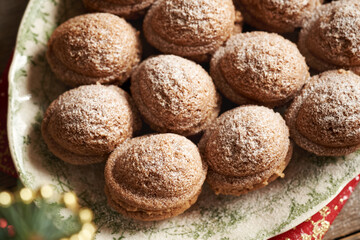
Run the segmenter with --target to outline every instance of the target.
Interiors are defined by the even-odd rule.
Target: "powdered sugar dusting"
[[[140,195],[145,195],[155,197],[171,197],[175,196],[179,197],[182,195],[193,191],[192,187],[198,185],[199,180],[203,177],[203,168],[199,153],[195,146],[189,140],[172,134],[166,135],[154,135],[133,140],[129,148],[118,157],[114,171],[118,183]]]
[[[235,0],[239,6],[241,11],[244,13],[245,19],[249,24],[261,29],[278,32],[292,32],[296,27],[301,27],[305,19],[309,17],[315,9],[316,7],[320,5],[320,0]]]
[[[300,53],[295,44],[292,43],[279,35],[262,32],[249,32],[235,35],[228,40],[225,47],[221,47],[216,53],[213,58],[211,66],[211,71],[215,82],[222,92],[227,95],[225,88],[220,86],[226,84],[234,93],[263,104],[277,104],[285,102],[294,96],[308,79],[309,75],[307,66],[304,58]],[[223,80],[216,76],[221,74]],[[223,83],[219,82],[226,81]]]
[[[183,133],[189,131],[194,133],[204,128],[206,124],[216,118],[220,107],[220,98],[210,77],[206,71],[199,65],[186,59],[172,55],[161,55],[144,61],[135,71],[132,77],[132,82],[131,91],[135,101],[137,104],[141,113],[150,124],[172,131],[179,133]]]
[[[117,78],[126,78],[120,80],[125,81],[127,77],[126,74],[130,69],[140,61],[140,55],[141,49],[137,33],[135,29],[123,19],[111,14],[103,13],[97,13],[78,16],[67,21],[58,27],[52,35],[49,41],[48,60],[54,72],[63,80],[64,71],[58,70],[60,64],[68,71],[74,72],[74,74],[80,74],[86,77],[102,78],[111,77],[113,80]],[[65,79],[65,82],[71,82],[71,76],[70,79]],[[79,84],[69,84],[73,86]]]
[[[232,30],[234,23],[235,13],[233,5],[230,0],[214,0],[210,1],[204,0],[191,1],[177,0],[165,0],[160,3],[160,7],[152,19],[153,29],[161,36],[169,41],[182,45],[200,45],[209,43],[218,38],[227,38],[229,29]]]
[[[157,134],[155,135],[148,135],[132,139],[119,146],[111,155],[105,171],[106,179],[109,189],[117,193],[114,197],[118,201],[122,201],[128,204],[141,209],[166,210],[171,210],[171,208],[182,205],[194,196],[198,194],[205,179],[207,167],[202,161],[197,147],[189,140],[184,137],[173,134]]]
[[[246,106],[236,108],[227,112],[220,116],[206,132],[199,146],[202,150],[203,154],[211,169],[222,175],[239,177],[256,174],[270,168],[275,162],[284,161],[289,149],[289,131],[284,121],[280,115],[265,107],[255,106]]]
[[[330,73],[324,74],[314,78],[315,83],[309,86],[308,94],[306,98],[303,102],[298,114],[297,125],[298,130],[309,139],[319,144],[331,147],[343,147],[349,145],[355,145],[360,143],[360,77],[352,73],[344,74],[339,74],[335,71]]]
[[[132,136],[133,132],[139,126],[135,126],[135,116],[132,110],[127,93],[119,88],[114,86],[88,85],[71,90],[63,94],[51,104],[46,113],[43,123],[43,134],[48,136],[59,146],[53,146],[72,153],[86,156],[106,154],[110,153],[115,147],[119,143]]]
[[[360,39],[359,35],[360,29],[360,5],[359,1],[349,0],[343,1],[334,1],[321,7],[308,23],[306,23],[305,28],[300,35],[300,43],[304,45],[312,55],[330,64],[337,66],[348,67],[356,66],[360,65]]]
[[[228,39],[234,29],[235,15],[235,8],[231,0],[214,0],[210,1],[204,0],[159,0],[153,4],[145,18],[143,26],[145,36],[150,43],[164,53],[170,53],[182,56],[197,56],[200,58],[204,54],[212,54],[224,41]]]
[[[360,143],[360,124],[358,120],[360,117],[360,77],[349,71],[338,70],[329,71],[313,77],[309,83],[302,91],[300,95],[296,98],[288,110],[286,116],[287,122],[290,128],[292,137],[297,144],[309,151],[321,155],[329,156],[330,155],[339,156],[347,154],[356,150]]]

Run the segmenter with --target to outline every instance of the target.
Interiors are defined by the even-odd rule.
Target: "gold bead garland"
[[[74,234],[68,238],[63,238],[59,240],[89,240],[94,239],[96,228],[95,224],[93,223],[94,215],[91,209],[87,208],[81,208],[78,202],[77,195],[73,192],[67,192],[62,194],[60,199],[67,209],[70,209],[73,213],[77,214],[79,218],[82,225],[81,229],[78,233]],[[11,206],[16,200],[19,201],[19,200],[25,204],[29,204],[33,203],[35,199],[49,200],[54,197],[54,192],[53,188],[49,185],[45,185],[34,191],[29,188],[23,188],[15,194],[7,191],[0,192],[0,207],[7,208]]]
[[[14,200],[13,201],[14,197],[13,196],[10,192],[4,191],[0,193],[0,206],[4,207],[8,207],[12,204]]]

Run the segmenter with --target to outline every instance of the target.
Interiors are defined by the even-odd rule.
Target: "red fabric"
[[[1,76],[0,81],[0,171],[15,177],[18,177],[17,173],[14,166],[10,153],[8,142],[7,133],[7,117],[8,95],[8,75],[11,59],[10,59],[9,63],[6,69]]]
[[[328,230],[331,224],[339,213],[354,189],[360,180],[360,175],[354,179],[340,192],[338,196],[334,199],[325,207],[320,211],[304,222],[296,227],[284,233],[270,239],[272,240],[303,240],[322,239],[325,234]],[[17,175],[13,162],[11,158],[8,144],[6,127],[7,115],[8,91],[8,73],[10,64],[3,73],[0,79],[0,171],[16,177]]]

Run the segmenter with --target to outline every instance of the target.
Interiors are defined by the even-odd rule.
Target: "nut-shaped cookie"
[[[171,132],[186,136],[195,134],[205,129],[218,115],[220,110],[221,100],[220,96],[217,92],[210,76],[201,66],[191,61],[184,58],[172,55],[161,55],[147,59],[142,62],[134,71],[131,78],[131,93],[140,113],[151,128],[159,132]]]
[[[56,77],[71,87],[98,83],[107,84],[122,84],[128,79],[134,66],[139,63],[141,55],[141,47],[139,37],[137,31],[128,23],[124,19],[108,13],[94,13],[75,17],[68,20],[55,29],[50,38],[46,55],[49,64]]]
[[[220,46],[228,39],[234,30],[235,14],[235,8],[231,0],[159,0],[152,5],[145,17],[143,27],[145,36],[148,42],[163,53],[173,54],[189,58],[198,61],[208,61],[210,57],[216,50]]]
[[[236,6],[239,8],[243,15],[246,22],[251,25],[261,30],[280,33],[290,32],[294,32],[295,29],[301,27],[306,19],[309,18],[316,8],[321,4],[322,0],[283,0],[234,0]]]
[[[292,145],[289,139],[289,130],[280,114],[266,107],[260,106],[247,105],[233,109],[224,113],[208,128],[200,141],[199,146],[200,151],[204,160],[209,165],[207,181],[216,194],[239,195],[263,187],[280,176],[284,176],[283,171],[292,157]]]
[[[174,134],[158,134],[154,135],[147,135],[131,139],[119,146],[110,156],[106,164],[105,171],[105,192],[108,198],[109,205],[119,212],[128,217],[145,221],[161,220],[181,214],[183,212],[196,202],[206,177],[207,165],[202,162],[198,148],[189,140],[182,136]]]
[[[127,19],[134,19],[144,15],[146,11],[151,5],[155,0],[83,0],[84,5],[89,11],[98,12],[105,12],[114,14]]]
[[[313,15],[305,24],[299,35],[299,41],[298,45],[300,50],[305,57],[309,66],[321,72],[341,68],[351,70],[357,74],[360,74],[360,2],[355,0],[344,0],[340,1],[333,1],[318,8]]]
[[[141,121],[129,95],[123,90],[115,86],[91,85],[85,85],[65,92],[52,102],[46,111],[42,123],[42,135],[46,144],[51,152],[60,159],[71,164],[82,165],[90,164],[105,161],[116,146],[133,136],[134,131],[140,130],[141,125]]]
[[[292,99],[298,92],[309,78],[308,68],[304,58],[300,53],[295,44],[277,34],[262,32],[249,32],[235,35],[229,39],[224,47],[220,47],[214,55],[211,61],[210,72],[215,84],[221,93],[233,102],[240,104],[257,104],[272,107],[281,105]]]
[[[360,148],[360,77],[352,72],[343,70],[331,70],[312,77],[310,81],[295,99],[288,109],[286,115],[286,120],[290,129],[291,137],[298,145],[308,151],[321,156],[340,156],[348,154]]]

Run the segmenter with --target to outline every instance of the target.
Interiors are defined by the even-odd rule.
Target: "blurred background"
[[[2,72],[7,64],[10,57],[12,53],[14,46],[19,24],[20,22],[26,6],[29,0],[0,0],[0,72]]]

